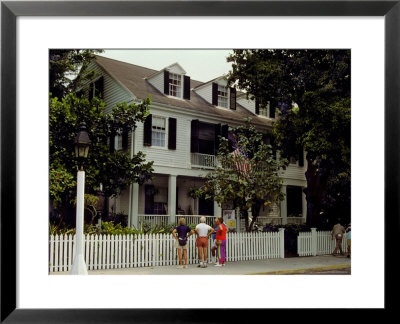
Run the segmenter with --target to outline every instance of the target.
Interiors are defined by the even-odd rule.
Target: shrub
[[[120,223],[115,223],[112,221],[107,222],[102,222],[101,227],[95,225],[89,224],[85,224],[84,229],[84,234],[110,235],[149,234],[168,234],[172,232],[175,226],[174,224],[165,224],[152,226],[150,223],[146,223],[142,224],[137,228],[134,227],[132,228],[124,226]],[[75,227],[72,228],[63,223],[58,226],[50,222],[49,227],[49,235],[60,235],[69,234],[74,235],[76,231]]]

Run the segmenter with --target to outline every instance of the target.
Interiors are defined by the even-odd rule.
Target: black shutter
[[[165,70],[164,71],[164,94],[169,95],[169,71]]]
[[[146,146],[151,146],[152,140],[152,114],[148,115],[144,122],[144,141],[143,145]]]
[[[235,110],[236,110],[236,89],[234,88],[230,88],[230,109]]]
[[[127,130],[123,130],[122,135],[122,149],[124,150],[128,148],[128,137],[129,131]]]
[[[183,99],[191,100],[190,99],[190,77],[186,76],[184,76],[184,84]]]
[[[299,152],[299,166],[302,167],[304,166],[304,156],[303,147],[300,147]]]
[[[259,101],[256,97],[255,99],[255,111],[256,115],[259,115]]]
[[[218,84],[216,83],[212,83],[212,104],[216,106],[218,105]]]
[[[104,78],[102,75],[95,83],[95,96],[101,98],[103,98],[104,86]]]
[[[197,120],[192,120],[191,125],[191,153],[198,153],[199,151],[199,121]]]
[[[214,150],[214,154],[216,155],[218,151],[219,147],[219,143],[220,143],[219,137],[221,134],[221,124],[215,124],[215,133]]]
[[[271,118],[275,118],[275,117],[276,101],[270,101],[270,113],[269,117]]]
[[[228,139],[228,130],[229,126],[227,125],[222,125],[221,130],[221,136],[222,136],[227,139]]]
[[[168,120],[169,124],[168,131],[168,149],[175,150],[176,148],[176,142],[177,122],[176,118],[169,118]]]
[[[115,134],[111,134],[110,136],[110,140],[109,145],[110,151],[112,154],[115,150]]]
[[[90,102],[93,98],[94,86],[94,85],[93,81],[91,84],[90,82],[89,89],[89,95],[88,97]]]

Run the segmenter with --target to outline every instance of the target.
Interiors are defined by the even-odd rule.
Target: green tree
[[[231,84],[236,82],[239,88],[245,90],[251,99],[257,98],[258,102],[263,106],[269,101],[273,108],[278,108],[279,112],[274,128],[277,147],[283,157],[298,156],[300,150],[305,149],[308,168],[306,172],[307,186],[305,190],[307,201],[307,224],[314,226],[321,225],[327,213],[333,219],[337,217],[350,218],[350,212],[350,50],[235,50],[228,60],[233,65],[228,77]]]
[[[85,163],[86,181],[86,192],[94,194],[98,188],[100,183],[103,183],[105,197],[117,196],[132,183],[142,183],[152,178],[153,162],[146,162],[145,155],[141,152],[133,154],[128,150],[127,152],[110,150],[109,142],[112,135],[121,134],[125,130],[135,130],[137,122],[143,122],[147,116],[150,99],[143,100],[140,104],[121,103],[116,105],[109,114],[104,113],[105,104],[99,99],[94,97],[91,101],[84,98],[78,98],[71,93],[61,100],[54,98],[50,98],[49,133],[50,175],[50,196],[60,213],[72,207],[71,201],[75,195],[75,181],[78,162],[74,155],[74,140],[81,122],[86,123],[86,129],[91,140],[91,144],[88,157]]]
[[[49,54],[49,84],[50,88],[49,90],[53,97],[63,98],[67,94],[76,90],[84,78],[84,73],[82,73],[86,68],[96,53],[100,53],[104,50],[96,49],[50,49]],[[90,75],[86,75],[85,77],[90,77]]]
[[[271,145],[267,145],[263,139],[263,135],[251,124],[251,120],[247,119],[245,124],[234,128],[230,128],[234,135],[234,146],[237,150],[230,152],[228,140],[220,136],[220,143],[217,155],[218,165],[215,171],[209,173],[204,177],[205,183],[199,188],[192,188],[190,193],[193,198],[202,197],[209,200],[213,200],[221,204],[228,203],[232,204],[235,209],[238,208],[242,217],[244,217],[247,231],[251,231],[254,223],[256,221],[262,206],[269,206],[282,200],[283,196],[281,192],[281,180],[277,173],[286,161],[282,159],[278,161],[274,157]],[[248,209],[252,211],[252,220],[249,225]]]

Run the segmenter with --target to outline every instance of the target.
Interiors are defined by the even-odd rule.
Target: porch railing
[[[203,216],[206,218],[206,224],[207,224],[213,227],[213,223],[215,216],[210,215],[176,215],[176,223],[178,223],[178,220],[183,217],[186,221],[186,224],[199,224],[200,222],[200,218]]]
[[[138,217],[138,223],[141,224],[147,223],[153,226],[157,225],[168,224],[169,222],[169,215],[151,215],[145,214],[147,215],[141,214],[139,214]]]
[[[263,225],[269,224],[276,225],[282,225],[283,223],[283,218],[281,217],[272,217],[258,216],[256,221],[259,223],[261,223]],[[305,221],[306,221],[304,217],[287,217],[287,224],[296,224],[300,225],[305,223]]]
[[[161,215],[153,214],[155,215],[143,214],[139,214],[138,217],[138,223],[141,224],[147,223],[153,226],[157,225],[168,224],[170,219],[170,215]],[[186,224],[198,224],[200,221],[200,217],[202,217],[203,215],[176,215],[175,221],[176,225],[181,217],[185,218],[186,222]],[[206,223],[211,226],[213,226],[213,221],[215,217],[212,215],[204,215],[204,216],[206,219]]]
[[[198,153],[191,153],[191,166],[196,168],[213,169],[216,167],[216,157],[217,156],[213,155]]]

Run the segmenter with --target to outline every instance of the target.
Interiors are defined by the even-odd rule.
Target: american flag
[[[243,173],[248,173],[250,169],[249,159],[248,158],[246,150],[241,150],[238,146],[232,153],[235,159],[235,165],[236,169]]]

